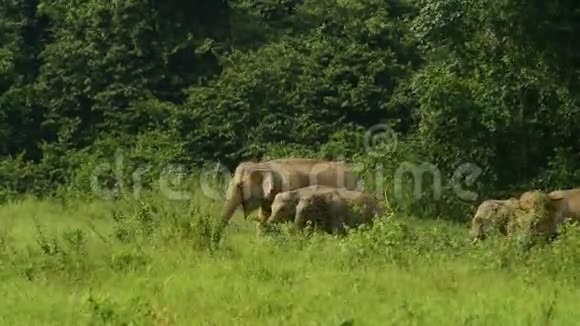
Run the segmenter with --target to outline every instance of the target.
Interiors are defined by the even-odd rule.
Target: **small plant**
[[[201,250],[206,250],[210,252],[214,252],[217,249],[222,237],[223,228],[217,226],[212,217],[198,213],[193,215],[194,223],[192,227],[192,239],[194,244],[194,248]]]
[[[111,216],[115,224],[113,234],[113,238],[123,243],[129,243],[133,241],[149,241],[153,239],[155,234],[159,227],[163,218],[163,211],[152,203],[145,200],[140,200],[135,202],[130,202],[128,207],[123,207],[120,209],[113,211]]]
[[[379,257],[391,261],[396,261],[403,257],[402,252],[407,244],[414,242],[415,236],[406,224],[393,218],[382,218],[375,221],[372,227],[363,226],[349,230],[349,236],[341,239],[340,244],[341,248],[357,262],[365,260],[375,260]]]
[[[580,266],[580,226],[572,223],[564,223],[561,228],[560,234],[558,235],[544,255],[540,256],[543,258],[540,262],[548,270],[552,271],[554,274],[559,275],[563,278],[576,282],[580,281],[580,272],[577,267]]]
[[[113,253],[111,257],[110,264],[112,268],[118,271],[128,272],[136,271],[144,268],[151,263],[151,258],[144,253],[137,250],[122,250],[117,253]]]
[[[64,232],[62,236],[66,244],[71,251],[79,255],[83,255],[86,245],[86,239],[83,231],[77,228],[69,231]]]
[[[84,302],[87,307],[91,325],[156,325],[159,320],[159,314],[155,312],[151,304],[146,300],[141,297],[135,297],[123,304],[116,302],[105,296],[98,296],[91,294],[84,299]]]
[[[37,224],[36,226],[37,232],[37,237],[36,241],[39,248],[42,254],[49,256],[54,256],[61,252],[62,252],[58,240],[55,236],[51,237],[47,237],[41,226]]]
[[[92,295],[89,295],[85,300],[87,305],[89,306],[89,312],[91,316],[90,320],[92,325],[104,325],[117,324],[119,319],[119,315],[117,311],[117,307],[107,298],[96,298]]]

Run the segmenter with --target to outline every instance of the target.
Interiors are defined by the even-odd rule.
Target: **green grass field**
[[[579,299],[580,242],[576,230],[568,230],[552,244],[525,249],[521,244],[495,237],[473,246],[466,237],[466,226],[441,220],[428,221],[399,216],[385,216],[370,230],[355,230],[344,239],[315,233],[297,236],[289,227],[283,226],[265,235],[257,235],[254,224],[238,215],[222,234],[213,226],[221,210],[221,203],[196,200],[192,203],[174,202],[150,195],[138,200],[121,200],[117,202],[73,202],[65,205],[57,202],[29,200],[8,204],[0,208],[0,325],[94,324],[123,325],[491,325],[537,325],[542,324],[575,325],[580,320]]]

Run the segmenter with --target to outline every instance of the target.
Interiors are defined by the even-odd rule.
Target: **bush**
[[[19,156],[6,158],[0,160],[0,204],[4,203],[9,200],[13,199],[31,189],[36,176],[36,170],[34,165],[24,160],[22,155],[17,155]]]
[[[89,148],[78,152],[71,156],[72,165],[74,169],[71,180],[60,189],[61,196],[72,197],[86,194],[103,199],[113,199],[122,196],[134,196],[149,189],[158,189],[160,179],[165,175],[176,170],[186,173],[193,167],[188,164],[192,162],[186,155],[182,143],[170,133],[164,133],[155,131],[141,134],[124,142],[114,138],[104,138],[96,142]]]

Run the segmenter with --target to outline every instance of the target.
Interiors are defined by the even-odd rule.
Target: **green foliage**
[[[116,198],[159,187],[160,180],[182,167],[184,172],[220,161],[231,169],[241,161],[296,156],[343,160],[358,164],[371,180],[368,186],[386,196],[394,209],[407,214],[464,219],[473,209],[473,200],[513,195],[533,187],[547,190],[577,186],[580,112],[579,92],[580,6],[573,0],[555,2],[521,1],[422,0],[417,2],[398,0],[210,0],[153,2],[142,0],[118,1],[6,0],[0,6],[0,179],[0,203],[26,193],[44,197],[58,195],[65,202],[95,194],[95,184],[108,191],[97,195]],[[401,191],[396,190],[397,172],[405,162],[435,166],[442,175],[441,199],[434,199],[429,190],[414,195],[413,178],[404,177]],[[395,147],[365,148],[364,133],[376,124],[387,124],[397,131],[399,144]],[[467,200],[456,195],[458,171],[466,162],[482,170],[476,181],[466,183],[479,197]],[[425,189],[436,180],[425,177]]]
[[[42,59],[48,63],[43,66],[37,83],[43,94],[42,102],[48,109],[49,126],[62,140],[76,147],[90,145],[98,133],[103,131],[115,135],[122,134],[133,135],[153,117],[151,111],[134,104],[147,100],[158,99],[170,101],[180,101],[182,89],[215,70],[212,55],[196,54],[196,48],[201,45],[204,37],[214,34],[223,22],[223,2],[215,1],[210,6],[206,0],[192,3],[194,11],[187,5],[178,1],[167,2],[162,5],[151,4],[146,1],[112,2],[94,1],[76,3],[72,5],[59,1],[45,1],[41,3],[41,12],[51,18],[53,39],[42,52]],[[217,28],[210,33],[206,29],[213,27]],[[196,13],[192,16],[186,15],[186,11]]]
[[[28,163],[23,160],[22,155],[20,155],[14,158],[6,159],[0,161],[0,202],[5,202],[10,199],[29,189],[33,180],[34,173],[33,167]]]
[[[579,29],[575,22],[578,12],[577,5],[567,2],[550,5],[535,1],[523,4],[517,1],[508,1],[497,6],[485,2],[457,1],[422,1],[422,9],[411,25],[424,48],[429,63],[418,72],[412,89],[417,94],[420,107],[416,110],[420,118],[419,127],[435,160],[445,162],[461,160],[473,160],[489,171],[485,180],[497,188],[506,188],[519,183],[527,183],[548,165],[546,158],[555,154],[560,150],[577,150],[578,146],[575,124],[578,119],[579,105],[577,98],[578,86],[560,72],[576,70],[580,61],[571,58],[561,49],[577,43],[571,32]]]
[[[576,165],[577,159],[577,154],[572,151],[568,148],[557,148],[554,152],[553,157],[549,160],[545,169],[533,180],[532,185],[533,189],[559,189],[574,188],[580,181],[580,171]]]
[[[159,316],[149,301],[139,297],[132,298],[125,303],[119,303],[107,297],[103,297],[88,295],[85,299],[85,306],[90,315],[90,319],[89,324],[94,325],[130,325],[134,324],[149,325],[156,325],[156,322],[167,322],[172,320],[158,320]]]
[[[39,1],[33,0],[24,1],[18,0],[3,1],[0,8],[0,157],[25,153],[27,159],[37,159],[39,154],[35,144],[46,135],[41,126],[44,117],[42,108],[38,106],[37,99],[39,94],[32,84],[36,80],[41,63],[38,56],[45,42],[46,26],[46,19],[36,14],[36,7]]]
[[[65,207],[53,201],[26,200],[0,207],[0,288],[6,299],[0,302],[0,320],[25,320],[27,324],[76,323],[103,325],[118,324],[158,325],[227,323],[242,318],[249,323],[276,322],[299,325],[308,320],[323,324],[353,320],[360,323],[380,324],[400,321],[460,325],[474,319],[486,323],[539,323],[548,320],[560,324],[574,323],[578,316],[577,305],[580,247],[578,226],[567,224],[553,242],[529,247],[517,239],[512,240],[493,234],[484,241],[471,244],[465,227],[446,220],[426,220],[389,213],[379,218],[372,227],[362,227],[352,230],[344,237],[335,237],[319,232],[304,235],[288,232],[288,226],[277,227],[280,231],[256,238],[251,222],[235,219],[228,227],[217,232],[214,216],[221,208],[196,196],[192,202],[172,202],[158,194],[146,192],[141,199],[122,198],[116,201],[75,201]],[[121,228],[129,237],[118,237]]]
[[[357,39],[343,38],[319,27],[298,38],[284,38],[253,51],[234,51],[222,60],[223,71],[219,78],[202,87],[193,87],[188,91],[189,97],[183,112],[176,119],[188,142],[196,145],[190,150],[209,155],[200,159],[211,160],[223,159],[234,161],[248,157],[261,157],[267,150],[268,144],[317,146],[326,143],[333,134],[349,123],[365,126],[370,126],[390,116],[390,95],[394,92],[397,76],[404,76],[408,71],[407,66],[398,62],[399,49],[386,44],[370,45]]]
[[[69,162],[71,174],[65,186],[60,188],[61,196],[74,196],[87,194],[101,198],[115,198],[122,195],[131,196],[148,189],[158,189],[160,180],[165,174],[170,173],[176,168],[182,167],[185,173],[190,166],[185,165],[187,155],[184,149],[184,144],[177,139],[173,134],[154,130],[149,132],[145,131],[131,138],[127,137],[125,141],[121,143],[118,138],[107,137],[99,140],[89,147],[70,155]]]

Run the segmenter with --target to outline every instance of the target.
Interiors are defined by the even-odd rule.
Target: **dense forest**
[[[440,168],[446,181],[462,163],[474,163],[483,170],[475,185],[482,196],[500,196],[530,188],[550,189],[577,186],[580,180],[580,4],[576,1],[402,0],[82,0],[4,0],[0,5],[0,202],[25,193],[46,196],[89,190],[90,172],[103,162],[112,162],[121,149],[128,174],[140,164],[149,163],[148,178],[154,178],[166,164],[181,164],[193,169],[218,161],[231,169],[240,161],[292,155],[363,161],[367,167],[380,164],[387,179],[401,162],[427,162]],[[371,153],[361,140],[369,129],[379,124],[388,125],[397,133],[397,146],[375,146]],[[430,207],[420,203],[415,206],[433,213],[448,212],[459,201],[444,194],[444,200]]]

